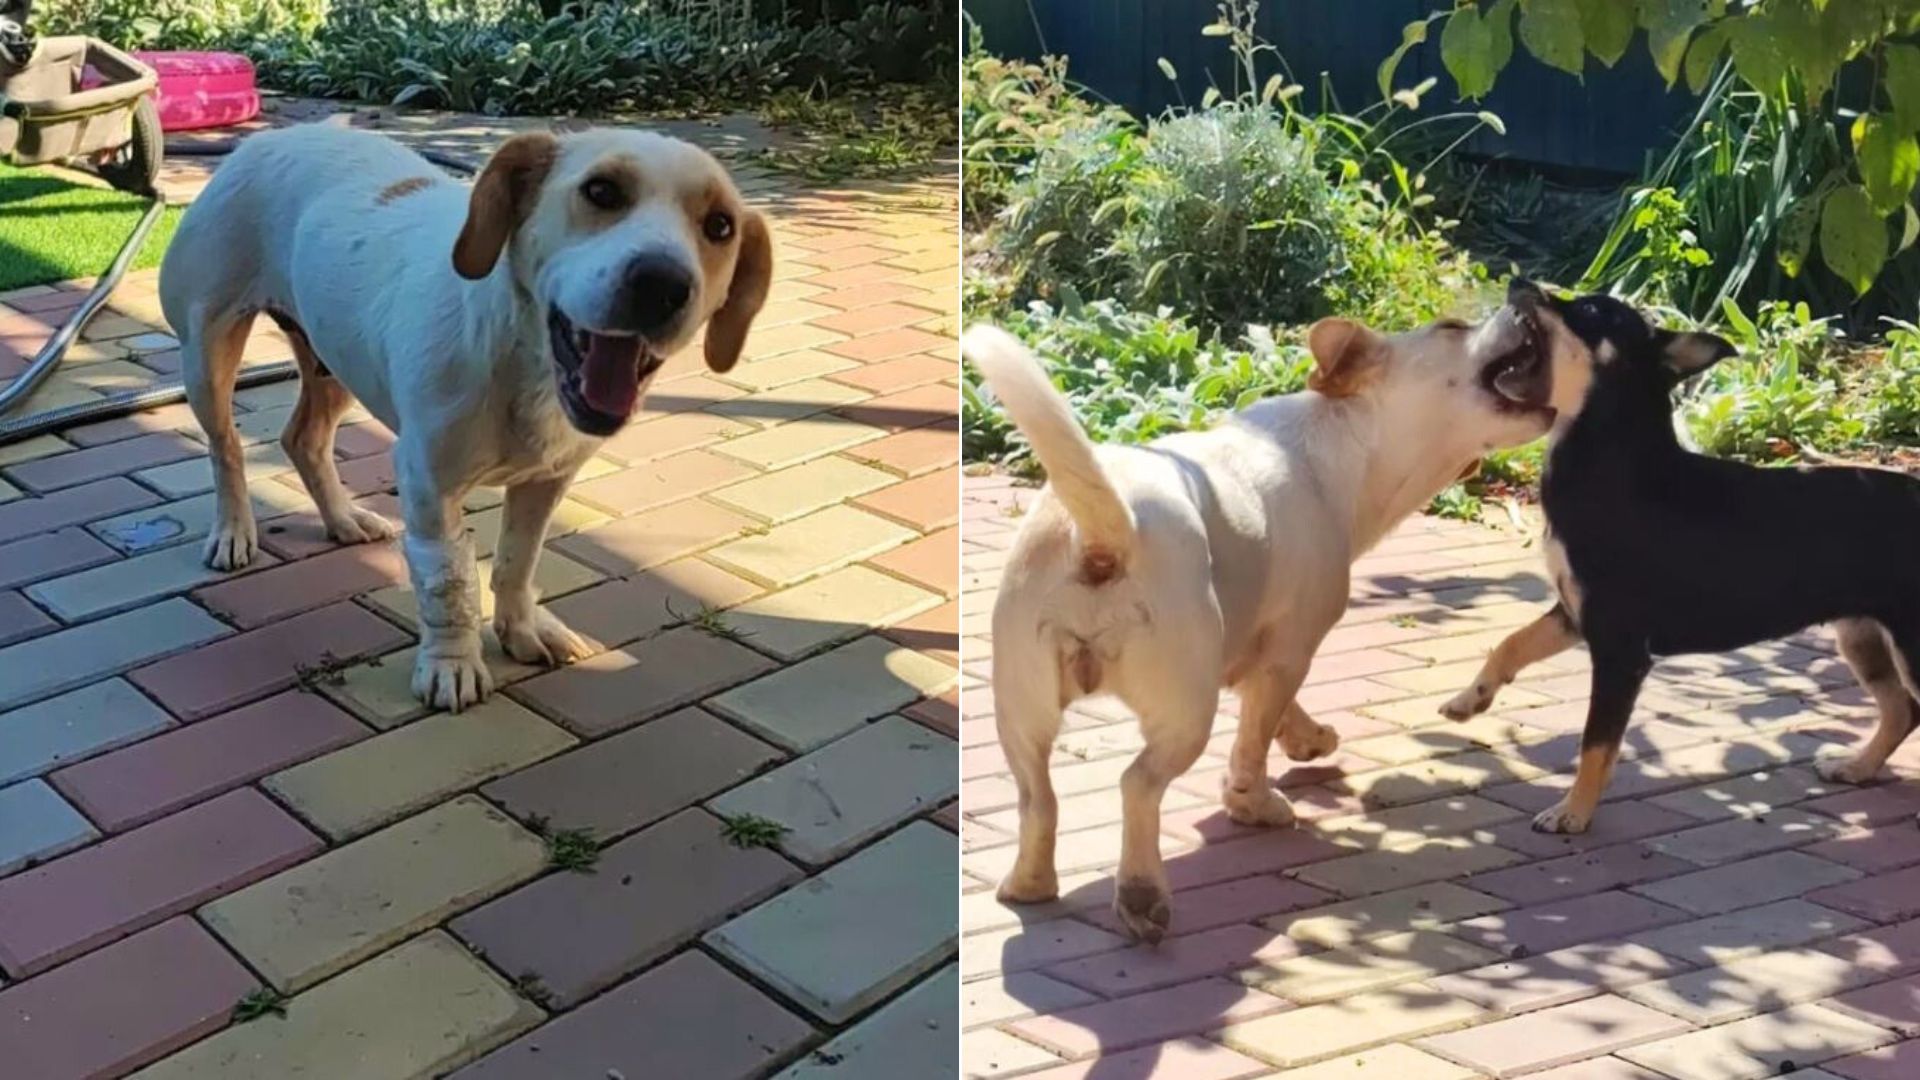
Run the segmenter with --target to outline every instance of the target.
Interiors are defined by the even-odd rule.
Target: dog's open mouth
[[[549,307],[549,330],[561,401],[571,423],[585,434],[604,436],[614,433],[626,422],[638,404],[642,386],[659,368],[664,358],[650,349],[646,340],[636,335],[606,333],[578,328],[556,307]]]
[[[1551,388],[1551,376],[1544,345],[1545,336],[1532,315],[1507,307],[1494,317],[1506,323],[1498,329],[1499,352],[1481,368],[1480,382],[1502,411],[1521,413],[1544,412],[1551,416],[1552,410],[1548,405]]]

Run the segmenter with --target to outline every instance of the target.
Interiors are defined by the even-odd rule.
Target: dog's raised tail
[[[961,341],[963,356],[981,372],[1045,469],[1054,493],[1080,530],[1083,578],[1097,585],[1119,574],[1133,545],[1135,526],[1133,514],[1096,458],[1094,448],[1063,395],[1051,383],[1037,358],[1016,338],[995,326],[975,325],[967,329]]]

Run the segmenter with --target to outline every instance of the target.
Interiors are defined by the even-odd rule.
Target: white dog
[[[187,395],[210,444],[218,506],[205,560],[217,570],[245,567],[256,555],[257,538],[232,411],[234,381],[250,326],[264,312],[290,336],[301,375],[300,396],[281,440],[334,540],[352,544],[390,537],[392,524],[350,501],[333,462],[334,429],[355,398],[397,434],[394,460],[406,533],[403,544],[418,605],[421,641],[411,686],[429,704],[457,710],[488,695],[493,681],[482,659],[476,563],[462,520],[462,499],[475,484],[504,486],[504,522],[492,573],[495,631],[507,654],[523,662],[562,663],[585,654],[585,643],[537,604],[531,581],[550,516],[578,467],[629,418],[662,362],[706,325],[705,360],[720,372],[734,365],[771,282],[770,239],[762,216],[745,207],[725,171],[707,153],[674,139],[628,129],[513,136],[496,151],[470,190],[392,140],[370,133],[316,125],[251,136],[234,152],[183,218],[161,269],[163,308],[180,341]]]
[[[1316,649],[1346,608],[1350,563],[1488,451],[1537,439],[1551,423],[1541,404],[1501,393],[1511,374],[1539,363],[1538,350],[1510,310],[1476,327],[1449,320],[1391,338],[1346,320],[1322,320],[1308,334],[1317,369],[1306,392],[1258,402],[1206,432],[1171,436],[1144,447],[1094,447],[1036,361],[1008,334],[986,326],[969,329],[962,345],[1046,467],[1051,484],[1033,506],[1009,556],[993,615],[993,678],[999,739],[1019,788],[1019,856],[998,894],[1004,902],[1038,902],[1058,895],[1054,853],[1058,809],[1047,766],[1065,704],[1095,692],[1114,693],[1138,715],[1146,744],[1122,778],[1123,835],[1114,911],[1135,937],[1157,942],[1171,919],[1159,846],[1160,804],[1167,785],[1194,764],[1210,737],[1222,685],[1236,689],[1242,704],[1222,800],[1234,821],[1285,826],[1295,815],[1266,776],[1267,749],[1277,736],[1288,756],[1304,761],[1333,751],[1338,734],[1308,718],[1294,701]]]

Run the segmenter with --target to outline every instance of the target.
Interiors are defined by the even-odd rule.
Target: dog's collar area
[[[603,437],[614,433],[626,422],[637,405],[642,387],[664,362],[664,357],[650,347],[650,343],[637,335],[604,333],[579,327],[555,306],[548,306],[549,341],[554,360],[560,400],[570,423],[585,434]]]

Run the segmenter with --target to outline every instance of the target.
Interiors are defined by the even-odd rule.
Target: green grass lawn
[[[48,170],[16,168],[0,162],[0,291],[103,273],[139,219],[147,201],[130,194],[72,183]],[[156,223],[132,268],[157,267],[184,208],[170,207]]]

